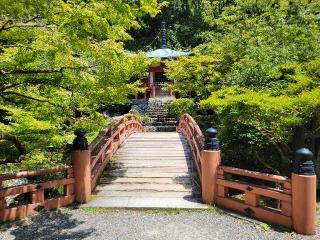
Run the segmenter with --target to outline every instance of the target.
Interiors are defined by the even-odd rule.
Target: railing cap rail
[[[198,137],[202,137],[204,140],[204,135],[196,121],[194,120],[192,116],[186,113],[182,115],[181,114],[180,121],[185,120],[186,120],[192,124],[193,125],[194,125],[196,133],[200,136]]]
[[[0,181],[4,181],[12,179],[23,178],[38,176],[54,173],[66,171],[73,168],[70,166],[57,166],[59,167],[55,167],[44,169],[35,170],[27,171],[23,171],[15,173],[11,173],[3,174],[0,175]]]
[[[228,173],[233,174],[259,179],[273,182],[282,183],[287,183],[292,181],[287,177],[278,175],[276,175],[264,173],[248,170],[232,167],[224,166],[220,166],[219,169],[221,169],[224,173]]]

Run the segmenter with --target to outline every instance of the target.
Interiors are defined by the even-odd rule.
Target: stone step
[[[174,179],[172,178],[114,178],[110,178],[106,177],[103,175],[100,180],[100,183],[108,184],[112,183],[144,183],[163,184],[187,184],[191,185],[192,183],[192,181],[190,177],[183,177]]]
[[[146,112],[147,115],[150,114],[164,113],[168,113],[170,112],[166,109],[159,108],[155,108],[151,109],[149,108]]]
[[[174,132],[176,131],[176,127],[174,126],[147,126],[146,128],[148,132]]]
[[[149,156],[142,152],[140,153],[132,153],[120,152],[122,153],[118,153],[114,156],[116,157],[115,159],[119,158],[124,159],[129,158],[133,159],[137,158],[144,159],[153,160],[151,159],[160,160],[166,160],[170,161],[170,159],[185,159],[183,160],[190,159],[191,157],[191,155],[189,155],[181,156],[181,154],[167,153],[165,152],[157,155],[151,156],[151,155]]]
[[[104,190],[99,192],[99,197],[126,197],[153,198],[198,198],[201,196],[198,194],[194,194],[189,191],[171,192],[160,192],[140,191],[111,191],[113,190],[108,191]]]
[[[82,208],[89,207],[94,207],[115,208],[119,208],[126,209],[124,208],[133,209],[208,209],[209,206],[201,203],[200,199],[194,198],[186,198],[180,197],[176,198],[168,197],[170,198],[162,197],[161,198],[149,197],[102,197],[97,196],[93,201],[86,204],[81,205]]]
[[[160,184],[148,183],[142,183],[138,184],[134,183],[128,183],[110,184],[106,184],[100,183],[96,188],[97,191],[127,191],[137,191],[144,190],[142,191],[161,192],[184,192],[190,190],[190,194],[192,191],[192,187],[191,185],[179,184],[164,184],[158,183]]]
[[[172,168],[168,167],[166,168],[162,167],[146,168],[135,168],[131,167],[133,168],[109,168],[108,171],[109,174],[126,173],[126,174],[133,173],[151,173],[155,172],[160,173],[179,173],[186,174],[191,173],[191,169],[187,168]]]
[[[172,117],[167,114],[169,113],[150,113],[145,115],[149,116],[151,118],[170,118]]]
[[[143,125],[148,126],[167,126],[176,127],[177,125],[178,124],[174,121],[168,121],[162,122],[156,121],[154,122],[148,122]]]
[[[193,166],[191,165],[187,165],[184,163],[176,164],[158,163],[154,164],[150,163],[146,163],[145,161],[141,161],[137,162],[129,163],[131,162],[125,162],[113,163],[108,166],[108,170],[110,169],[114,169],[121,168],[125,170],[126,170],[129,168],[140,168],[140,172],[141,171],[145,170],[145,168],[152,168],[150,169],[159,168],[164,168],[181,169],[188,170]]]
[[[177,148],[165,149],[167,148],[161,149],[155,149],[154,147],[150,148],[141,148],[138,150],[136,152],[134,148],[127,148],[126,151],[122,148],[114,155],[123,154],[127,154],[125,153],[132,154],[136,154],[136,153],[140,154],[140,153],[147,156],[162,155],[166,153],[167,153],[184,154],[189,155],[191,154],[190,150],[187,150],[183,148],[179,149]]]
[[[163,173],[151,172],[131,173],[122,172],[118,173],[109,173],[109,172],[104,176],[109,177],[122,177],[137,178],[135,177],[142,178],[171,178],[190,177],[196,177],[196,176],[195,172],[192,176],[192,174],[185,173],[187,174],[179,173]]]
[[[150,121],[162,121],[160,122],[165,121],[177,121],[175,118],[166,116],[153,116],[155,117],[150,117]]]
[[[142,147],[139,147],[139,149],[143,149],[158,150],[162,150],[166,149],[171,150],[175,149],[182,150],[187,149],[185,146],[185,145],[179,143],[173,144],[163,144],[159,145],[156,141],[156,143],[148,142],[150,141],[147,141],[143,142],[138,142],[138,144]],[[133,149],[137,149],[137,144],[136,144],[133,142],[126,142],[121,145],[122,148]],[[143,146],[140,145],[144,144],[143,145]]]
[[[112,158],[112,162],[116,161],[119,162],[139,162],[137,161],[143,162],[147,161],[151,163],[151,164],[154,162],[158,163],[160,162],[167,163],[165,162],[180,163],[185,163],[189,161],[191,162],[190,158],[184,157],[172,157],[174,158],[166,157],[159,157],[155,156],[154,158],[139,156],[135,156],[131,157],[120,157],[122,158],[116,157]]]

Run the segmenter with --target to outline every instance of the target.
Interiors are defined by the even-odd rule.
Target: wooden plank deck
[[[158,208],[203,209],[207,208],[207,205],[201,204],[199,184],[197,178],[196,170],[193,165],[189,147],[183,135],[173,132],[149,132],[145,133],[136,133],[130,136],[127,140],[120,148],[114,156],[110,164],[100,180],[100,182],[96,189],[97,195],[92,201],[81,206],[85,207],[135,208]]]

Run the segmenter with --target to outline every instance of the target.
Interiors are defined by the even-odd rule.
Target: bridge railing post
[[[295,160],[293,165],[292,182],[292,213],[293,229],[298,233],[308,235],[314,235],[316,231],[316,176],[315,171],[314,164],[312,160],[313,156],[312,152],[309,149],[303,148],[296,151],[296,155]]]
[[[89,149],[87,140],[85,136],[85,129],[79,129],[75,131],[76,137],[73,142],[72,154],[71,155],[71,160],[74,173],[75,183],[74,188],[75,186],[75,201],[79,203],[86,203],[90,200],[91,196],[91,154]]]
[[[206,139],[204,149],[201,154],[201,174],[202,196],[202,201],[207,204],[214,204],[217,190],[217,185],[216,185],[218,170],[221,160],[221,153],[219,149],[219,142],[216,136],[217,132],[214,128],[210,128],[206,130]]]

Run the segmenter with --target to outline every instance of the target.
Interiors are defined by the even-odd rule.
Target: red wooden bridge
[[[178,208],[205,209],[210,204],[214,204],[260,220],[285,226],[303,234],[311,234],[315,233],[316,211],[316,175],[307,176],[293,173],[291,178],[234,168],[221,165],[220,156],[220,150],[206,147],[204,135],[192,117],[187,114],[181,116],[176,133],[148,133],[138,118],[130,113],[119,118],[116,124],[105,129],[90,145],[88,150],[76,150],[71,155],[72,165],[47,169],[0,175],[0,183],[4,183],[9,180],[25,178],[29,179],[28,183],[0,189],[0,221],[12,220],[33,214],[41,210],[49,210],[77,202],[92,207],[133,208]],[[25,202],[17,206],[8,204],[8,199],[19,194],[30,194],[29,202]],[[60,189],[59,194],[53,196],[46,193],[51,189]],[[47,179],[41,181],[33,179]]]

